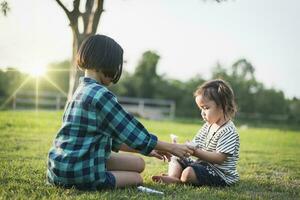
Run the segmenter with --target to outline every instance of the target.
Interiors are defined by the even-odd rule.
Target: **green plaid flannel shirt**
[[[65,186],[75,186],[87,188],[95,188],[105,182],[106,178],[106,162],[112,151],[118,151],[122,143],[126,144],[130,147],[140,151],[142,154],[146,155],[150,153],[156,145],[157,141],[157,137],[149,133],[132,115],[128,113],[122,108],[113,94],[95,80],[87,77],[81,77],[79,86],[75,92],[72,99],[68,104],[63,117],[63,123],[57,135],[49,152],[48,159],[47,178],[49,183]]]

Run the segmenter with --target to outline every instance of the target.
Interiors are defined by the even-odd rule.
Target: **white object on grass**
[[[178,136],[174,134],[170,134],[171,139],[172,143],[177,143]]]
[[[163,195],[164,193],[160,191],[159,191],[149,188],[142,186],[138,186],[137,189],[142,192],[150,193]]]

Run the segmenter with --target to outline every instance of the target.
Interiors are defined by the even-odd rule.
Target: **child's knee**
[[[142,185],[143,183],[143,179],[141,175],[141,174],[135,172],[134,175],[133,175],[127,180],[129,181],[129,185]]]
[[[136,159],[136,171],[140,173],[144,171],[145,167],[145,162],[143,158],[139,156],[137,156]]]
[[[192,167],[188,167],[184,169],[181,176],[180,180],[184,183],[191,183],[195,181],[195,173]]]
[[[137,177],[137,185],[139,185],[143,184],[143,179],[141,175],[139,174]]]

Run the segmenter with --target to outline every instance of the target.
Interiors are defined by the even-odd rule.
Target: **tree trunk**
[[[84,73],[77,69],[76,58],[77,51],[84,39],[91,35],[95,34],[100,20],[101,15],[103,11],[103,6],[104,0],[85,0],[85,12],[81,12],[79,9],[80,3],[81,0],[73,0],[73,10],[69,11],[60,0],[56,0],[59,6],[63,9],[67,16],[69,20],[73,35],[73,40],[72,61],[72,65],[70,68],[70,80],[69,85],[68,98],[67,103],[71,99],[74,92],[78,85],[79,78]],[[82,19],[83,29],[82,33],[79,32],[78,24],[80,19]]]
[[[77,36],[74,30],[73,33],[73,43],[72,56],[72,60],[70,68],[69,79],[70,77],[69,82],[68,98],[68,102],[72,97],[72,96],[76,89],[79,83],[79,77],[84,75],[84,73],[78,69],[76,62],[76,56],[78,49],[80,46],[83,40],[77,33]]]

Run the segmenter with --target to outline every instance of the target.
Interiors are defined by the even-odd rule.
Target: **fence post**
[[[60,109],[61,99],[59,94],[57,94],[56,99],[56,110],[59,110]]]
[[[173,102],[171,103],[170,112],[170,118],[173,119],[174,119],[175,115],[175,112],[176,106],[175,102]]]
[[[144,100],[139,100],[138,103],[138,114],[142,117],[144,117]]]
[[[14,110],[16,110],[16,95],[17,94],[13,95],[12,104],[13,111]]]

